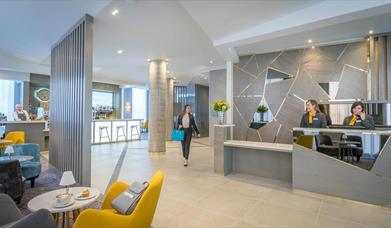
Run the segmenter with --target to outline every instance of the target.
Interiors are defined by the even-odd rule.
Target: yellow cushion
[[[128,215],[122,215],[116,212],[111,206],[111,202],[115,198],[129,187],[126,183],[120,182],[114,183],[110,188],[102,206],[102,210],[88,209],[82,212],[77,219],[73,227],[75,228],[106,227],[108,228],[113,227],[117,228],[126,227],[149,228],[151,225],[158,201],[164,177],[164,173],[161,171],[157,171],[153,177],[148,188],[147,188],[132,214]]]
[[[5,140],[10,140],[13,142],[9,144],[24,144],[25,142],[25,135],[24,131],[11,131],[13,132],[8,132],[5,138]]]

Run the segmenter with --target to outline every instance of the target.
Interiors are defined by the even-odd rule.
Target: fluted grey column
[[[164,60],[151,60],[149,63],[150,90],[149,105],[150,105],[149,120],[149,152],[165,152],[166,148],[165,144],[166,138],[166,101],[167,85],[166,68],[167,62]]]
[[[171,140],[171,132],[173,128],[173,95],[174,85],[174,81],[172,78],[168,78],[167,80],[167,84],[166,103],[167,106],[166,111],[166,140]]]

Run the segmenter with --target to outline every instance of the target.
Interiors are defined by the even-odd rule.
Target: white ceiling
[[[208,35],[213,40],[217,40],[227,36],[272,20],[300,9],[305,8],[315,3],[319,3],[321,0],[298,0],[291,1],[287,0],[281,1],[263,1],[245,0],[235,1],[229,0],[211,1],[189,0],[180,0],[181,3],[187,11]]]
[[[75,1],[57,0],[43,0],[7,1],[1,0],[0,5],[0,69],[6,69],[25,72],[50,73],[50,47],[76,22],[86,13],[94,16],[94,80],[123,84],[136,84],[143,85],[148,83],[148,66],[147,59],[169,59],[168,69],[172,75],[178,78],[179,83],[184,84],[192,80],[202,82],[208,69],[224,66],[225,61],[235,61],[239,55],[269,52],[283,49],[308,46],[307,39],[312,38],[315,44],[334,43],[344,40],[361,39],[366,36],[369,29],[373,29],[376,33],[391,31],[391,0],[331,1],[261,1],[198,0],[160,1],[134,0],[123,1],[79,0]],[[112,9],[119,9],[119,14],[115,16],[111,15]],[[124,50],[122,55],[116,54],[119,49]]]
[[[102,70],[95,72],[96,78],[102,79],[108,77],[115,80],[130,83],[148,83],[148,64],[147,59],[169,59],[169,63],[168,68],[172,76],[176,77],[182,83],[188,83],[192,78],[200,69],[210,67],[209,61],[213,60],[214,64],[224,64],[223,60],[213,46],[212,42],[177,1],[136,1],[134,2],[114,2],[107,7],[95,17],[94,26],[94,65]],[[118,16],[112,16],[111,11],[118,8],[119,12]],[[122,55],[117,54],[118,49],[124,50]]]

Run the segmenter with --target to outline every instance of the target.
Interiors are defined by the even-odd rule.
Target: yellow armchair
[[[13,132],[8,132],[6,136],[5,135],[5,140],[10,140],[13,142],[10,144],[24,144],[25,142],[25,135],[24,131],[11,131]]]
[[[157,171],[154,175],[148,187],[141,198],[132,214],[128,215],[123,215],[116,212],[111,206],[112,199],[113,200],[130,186],[122,182],[116,182],[111,186],[105,199],[104,200],[101,210],[92,209],[88,209],[82,212],[78,217],[73,227],[76,228],[82,228],[103,227],[108,228],[112,227],[119,228],[126,227],[145,228],[149,228],[151,225],[158,201],[163,181],[164,175],[163,171]]]
[[[0,149],[4,148],[8,145],[19,144],[24,144],[25,142],[25,133],[22,131],[11,131],[13,132],[8,132],[4,139],[5,140],[9,140],[13,141],[9,143],[4,143],[0,144]]]

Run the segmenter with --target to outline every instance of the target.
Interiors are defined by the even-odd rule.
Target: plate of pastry
[[[92,193],[91,193],[89,189],[87,189],[83,191],[75,196],[75,199],[78,200],[87,200],[92,198],[95,197],[96,194]]]

